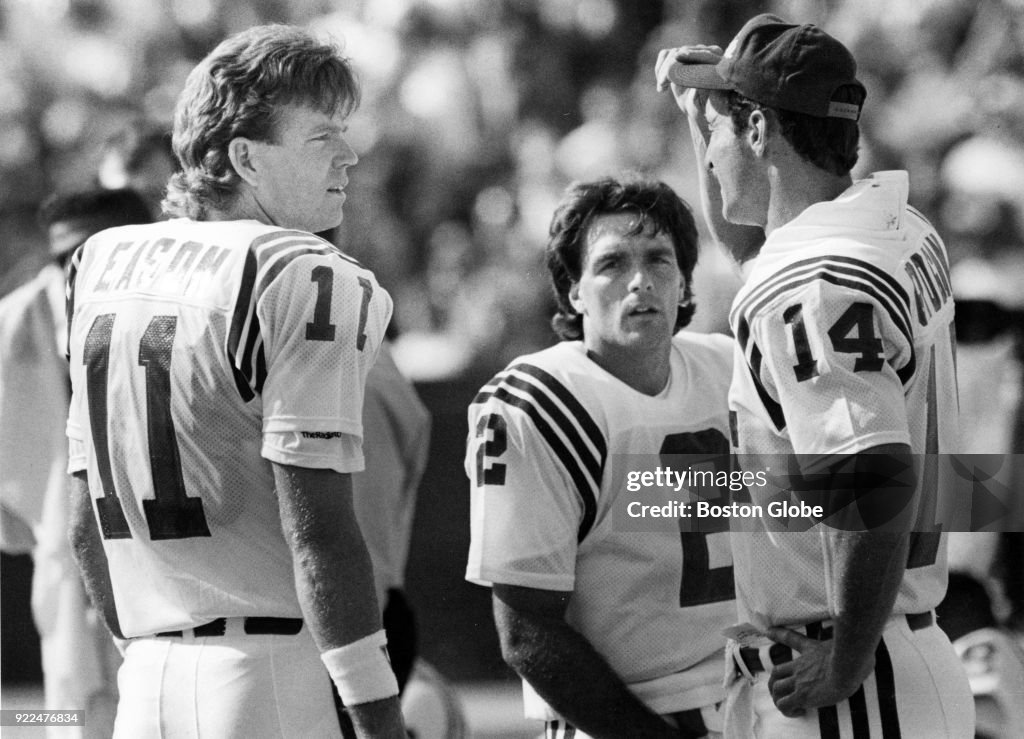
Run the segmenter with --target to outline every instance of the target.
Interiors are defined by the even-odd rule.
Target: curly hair
[[[244,137],[259,141],[274,142],[280,108],[290,104],[306,105],[328,114],[350,114],[358,105],[361,93],[351,64],[334,43],[323,42],[296,26],[269,25],[250,28],[223,41],[193,69],[176,104],[172,141],[174,151],[182,170],[172,176],[162,208],[169,214],[204,220],[211,209],[225,209],[235,198],[240,180],[229,159],[228,146],[235,137]]]
[[[801,157],[818,167],[835,175],[846,175],[852,170],[858,160],[859,128],[857,121],[837,118],[821,118],[801,113],[765,106],[734,91],[727,91],[728,111],[736,134],[740,135],[748,129],[750,113],[756,110],[771,110],[779,123],[781,134]],[[854,85],[845,85],[835,90],[833,101],[862,105],[865,98],[864,89]]]
[[[569,186],[554,214],[550,227],[550,237],[546,250],[546,261],[557,306],[552,322],[553,329],[563,341],[583,338],[583,317],[572,306],[568,295],[572,285],[580,280],[585,257],[585,245],[589,227],[596,216],[619,213],[636,213],[640,216],[630,235],[638,234],[653,226],[653,234],[665,233],[671,238],[679,268],[685,280],[684,302],[678,308],[674,332],[689,324],[696,310],[692,300],[691,279],[698,257],[698,232],[690,207],[666,184],[634,175],[621,179],[609,177],[586,183],[575,182]]]

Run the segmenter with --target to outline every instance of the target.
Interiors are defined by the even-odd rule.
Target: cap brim
[[[681,87],[719,90],[732,89],[730,84],[720,76],[717,70],[717,65],[707,64],[683,63],[675,60],[668,70],[668,77],[671,82]]]

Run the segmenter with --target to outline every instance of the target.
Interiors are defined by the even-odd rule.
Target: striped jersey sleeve
[[[577,547],[593,526],[607,454],[607,442],[599,424],[564,383],[549,372],[531,363],[521,362],[510,366],[481,389],[469,409],[469,432],[465,469],[471,483],[471,542],[467,579],[482,583],[501,583],[557,590],[573,589]]]
[[[788,432],[795,450],[812,456],[851,453],[883,443],[908,443],[903,394],[916,369],[910,297],[904,286],[875,263],[847,256],[824,255],[793,262],[749,290],[733,308],[732,321],[740,350],[760,401],[777,432]]]
[[[229,330],[227,351],[240,395],[247,401],[259,394],[266,378],[266,361],[258,312],[258,307],[267,290],[294,260],[307,256],[323,256],[328,264],[332,257],[347,259],[332,245],[313,235],[299,231],[274,231],[254,239],[245,258],[238,297]]]
[[[75,250],[68,264],[66,279],[66,295],[65,311],[67,334],[67,342],[65,346],[65,358],[70,360],[70,341],[72,320],[74,315],[75,297],[75,290],[78,272],[81,264],[82,256],[85,245],[83,244]]]
[[[70,400],[68,417],[65,429],[69,444],[67,473],[72,474],[84,471],[87,465],[85,442],[85,426],[88,422],[86,403],[83,393],[72,393]],[[65,347],[65,357],[70,363],[71,357],[71,342],[72,320],[74,316],[75,294],[78,273],[80,268],[85,244],[76,249],[69,261],[66,282],[66,305],[67,339]]]
[[[228,328],[226,352],[238,393],[247,403],[258,397],[262,404],[263,432],[298,432],[314,439],[333,434],[362,435],[361,413],[366,376],[375,359],[391,314],[392,301],[371,273],[318,237],[299,231],[273,231],[254,239],[246,255],[237,298]]]

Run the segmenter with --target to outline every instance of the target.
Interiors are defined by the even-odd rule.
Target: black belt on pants
[[[738,656],[751,674],[767,671],[773,666],[793,660],[793,653],[791,648],[785,645],[777,643],[771,646],[769,650],[770,665],[766,667],[762,662],[759,649],[755,647],[741,647],[738,651]],[[930,611],[920,613],[906,614],[905,618],[910,629],[916,631],[929,627],[934,623],[934,614]],[[821,622],[815,622],[807,625],[808,636],[821,640],[826,640],[832,638],[832,627],[822,627]]]
[[[670,714],[666,714],[666,718],[671,718],[677,729],[681,739],[685,739],[689,737],[707,737],[708,730],[703,720],[701,708],[694,708]],[[545,722],[545,739],[559,739],[573,737],[577,730],[573,725],[563,720],[550,720]]]
[[[294,635],[301,631],[304,620],[297,618],[261,617],[244,617],[244,634],[261,635],[275,634],[280,635]],[[227,619],[222,617],[188,630],[195,638],[223,636],[226,630]],[[157,637],[182,637],[184,632],[181,630],[156,633]]]

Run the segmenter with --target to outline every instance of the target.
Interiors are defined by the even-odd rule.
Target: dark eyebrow
[[[621,257],[624,251],[623,249],[617,247],[613,249],[604,251],[593,258],[593,263],[597,264]]]
[[[672,244],[660,241],[646,248],[648,252],[661,253],[670,253],[674,254],[675,250]]]
[[[321,133],[340,133],[344,131],[344,126],[330,122],[321,122],[313,126],[309,131],[314,135]]]

